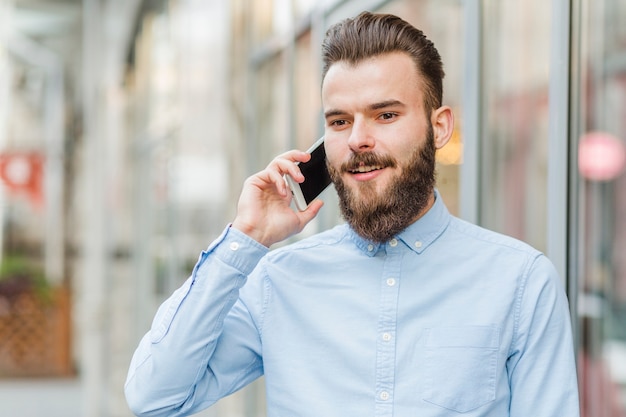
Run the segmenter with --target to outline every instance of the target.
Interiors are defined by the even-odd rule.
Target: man
[[[140,416],[182,416],[196,412],[265,375],[268,416],[385,416],[578,417],[577,387],[567,302],[557,274],[545,255],[518,241],[480,228],[450,216],[434,185],[435,150],[445,145],[454,130],[451,108],[442,105],[442,61],[434,46],[421,32],[395,16],[365,13],[331,27],[323,45],[324,68],[322,85],[327,161],[347,224],[269,253],[268,247],[300,231],[319,211],[323,202],[315,201],[303,212],[293,211],[283,176],[287,173],[300,183],[304,180],[295,162],[308,160],[309,154],[290,150],[274,159],[267,168],[245,181],[233,224],[203,252],[188,281],[162,305],[133,358],[125,387],[129,405]]]

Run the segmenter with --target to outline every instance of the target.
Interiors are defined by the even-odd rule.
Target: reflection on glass
[[[575,90],[579,92],[580,99],[572,116],[574,123],[573,141],[577,141],[578,182],[580,227],[578,244],[580,260],[577,324],[579,331],[579,373],[582,417],[625,417],[626,412],[626,257],[626,175],[623,170],[626,157],[626,82],[626,34],[623,23],[626,18],[626,5],[621,0],[608,0],[601,2],[575,2],[580,34],[579,43],[575,44],[574,55],[577,59],[572,72],[578,76],[573,81]]]
[[[550,22],[550,9],[543,0],[533,0],[522,2],[505,2],[490,0],[484,2],[483,29],[483,131],[481,222],[487,227],[521,239],[540,249],[545,249],[548,123],[549,56]]]

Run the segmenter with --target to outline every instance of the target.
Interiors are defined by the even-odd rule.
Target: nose
[[[348,144],[350,148],[353,152],[358,153],[372,150],[375,144],[374,138],[368,127],[366,122],[355,119],[352,126],[348,140]]]

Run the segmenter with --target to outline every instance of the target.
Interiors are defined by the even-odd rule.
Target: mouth
[[[386,168],[382,165],[365,165],[363,162],[356,167],[350,168],[346,170],[350,173],[353,174],[367,173],[380,170],[384,168]]]
[[[387,155],[377,155],[371,152],[354,154],[350,157],[350,160],[343,164],[340,171],[348,175],[353,179],[359,182],[368,182],[377,178],[388,168],[394,168],[397,164],[395,159]]]

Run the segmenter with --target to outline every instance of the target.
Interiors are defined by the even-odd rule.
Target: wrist
[[[230,226],[235,229],[236,229],[262,245],[268,248],[271,244],[271,242],[266,242],[265,238],[263,233],[256,228],[247,223],[237,219],[235,219]]]

